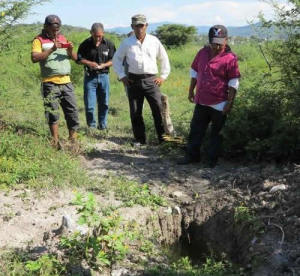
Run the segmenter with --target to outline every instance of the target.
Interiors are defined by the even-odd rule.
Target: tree
[[[275,112],[280,115],[274,124],[272,139],[272,144],[275,151],[280,151],[285,155],[294,157],[299,159],[300,155],[300,110],[299,106],[300,98],[300,61],[299,57],[300,53],[300,0],[288,0],[289,5],[281,5],[278,1],[272,0],[264,1],[269,3],[273,9],[275,15],[273,20],[266,20],[262,14],[260,18],[262,26],[268,28],[277,28],[279,32],[285,34],[285,38],[280,40],[270,41],[264,44],[265,51],[268,57],[273,77],[281,87],[278,93],[278,108]]]
[[[48,1],[46,0],[1,0],[0,3],[0,42],[1,40],[0,50],[6,47],[13,34],[13,26],[21,19],[26,17],[33,6]]]
[[[161,41],[164,44],[168,47],[177,47],[185,44],[190,41],[191,41],[195,38],[197,34],[197,29],[193,26],[186,26],[178,24],[166,24],[157,28],[155,34]]]

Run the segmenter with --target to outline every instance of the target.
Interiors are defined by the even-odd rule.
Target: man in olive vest
[[[60,149],[61,147],[59,140],[58,130],[59,112],[59,104],[63,110],[69,133],[69,141],[76,141],[76,132],[79,126],[78,110],[77,107],[74,93],[74,89],[70,79],[70,74],[71,70],[70,59],[77,60],[77,56],[75,52],[73,52],[73,44],[66,39],[60,32],[61,22],[60,18],[56,15],[48,15],[45,19],[44,28],[41,33],[33,39],[31,58],[34,63],[39,62],[41,71],[42,83],[42,93],[44,101],[45,113],[52,137],[52,143],[55,148]]]

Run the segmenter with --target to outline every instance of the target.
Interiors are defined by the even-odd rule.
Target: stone
[[[119,268],[121,269],[114,270],[111,272],[111,276],[123,276],[128,275],[129,271],[128,270],[124,268]]]
[[[287,186],[283,184],[279,185],[278,185],[271,188],[270,193],[274,193],[278,191],[282,191],[287,189]]]

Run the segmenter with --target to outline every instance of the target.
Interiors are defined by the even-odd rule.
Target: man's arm
[[[153,81],[159,86],[163,83],[170,73],[170,65],[168,56],[166,51],[164,47],[158,39],[159,47],[158,54],[158,58],[161,64],[161,72],[160,77],[158,77]]]
[[[197,82],[197,71],[195,71],[192,67],[190,70],[190,75],[191,79],[190,82],[189,91],[188,100],[192,103],[194,103],[194,99],[195,95],[194,90],[196,86]]]
[[[226,105],[225,105],[223,110],[223,114],[228,114],[231,110],[233,105],[237,90],[239,86],[239,79],[237,78],[233,78],[235,79],[231,79],[228,84],[229,88],[228,89],[228,99]]]
[[[115,53],[112,60],[112,65],[114,70],[118,76],[119,80],[123,82],[125,86],[128,86],[129,84],[128,79],[125,72],[123,62],[126,55],[127,47],[124,41],[123,41],[120,46]]]
[[[33,42],[31,57],[32,62],[34,63],[39,62],[43,60],[46,60],[50,54],[54,52],[57,48],[57,44],[55,40],[52,48],[42,51],[42,46],[40,40],[36,39]]]
[[[197,79],[193,77],[192,76],[190,82],[189,91],[188,100],[192,103],[194,103],[194,99],[195,95],[194,90],[196,86],[197,82]]]
[[[70,43],[70,45],[67,49],[67,53],[70,58],[74,61],[77,61],[77,53],[73,51],[74,47],[73,43],[72,42],[68,42]]]

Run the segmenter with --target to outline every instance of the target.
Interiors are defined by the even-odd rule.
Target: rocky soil
[[[107,177],[111,175],[122,176],[140,183],[149,183],[152,193],[163,195],[169,201],[167,206],[154,211],[147,207],[136,206],[129,208],[121,208],[121,216],[126,220],[136,220],[139,225],[145,225],[145,235],[151,236],[155,231],[159,233],[158,239],[161,244],[170,245],[180,242],[186,253],[196,262],[213,249],[214,253],[223,252],[234,262],[244,267],[249,275],[300,275],[300,188],[300,166],[296,164],[277,165],[272,163],[264,164],[241,164],[222,161],[217,167],[212,169],[206,168],[201,164],[182,166],[177,165],[174,156],[162,154],[158,146],[130,147],[115,139],[106,139],[94,145],[94,150],[82,158],[82,165],[91,177]],[[73,191],[67,189],[58,191],[43,191],[38,195],[28,189],[0,193],[0,248],[4,249],[11,248],[29,250],[35,254],[56,250],[57,239],[63,216],[69,232],[78,229],[75,206],[69,204],[74,197]],[[130,268],[137,258],[132,253],[127,261],[113,267],[111,271],[104,272],[108,275],[144,275],[141,267]],[[245,218],[236,224],[236,209],[243,206],[254,212],[255,221]],[[97,201],[109,205],[118,206],[122,203],[110,195],[96,194]],[[149,262],[168,262],[160,259]],[[151,219],[155,213],[155,219]]]

